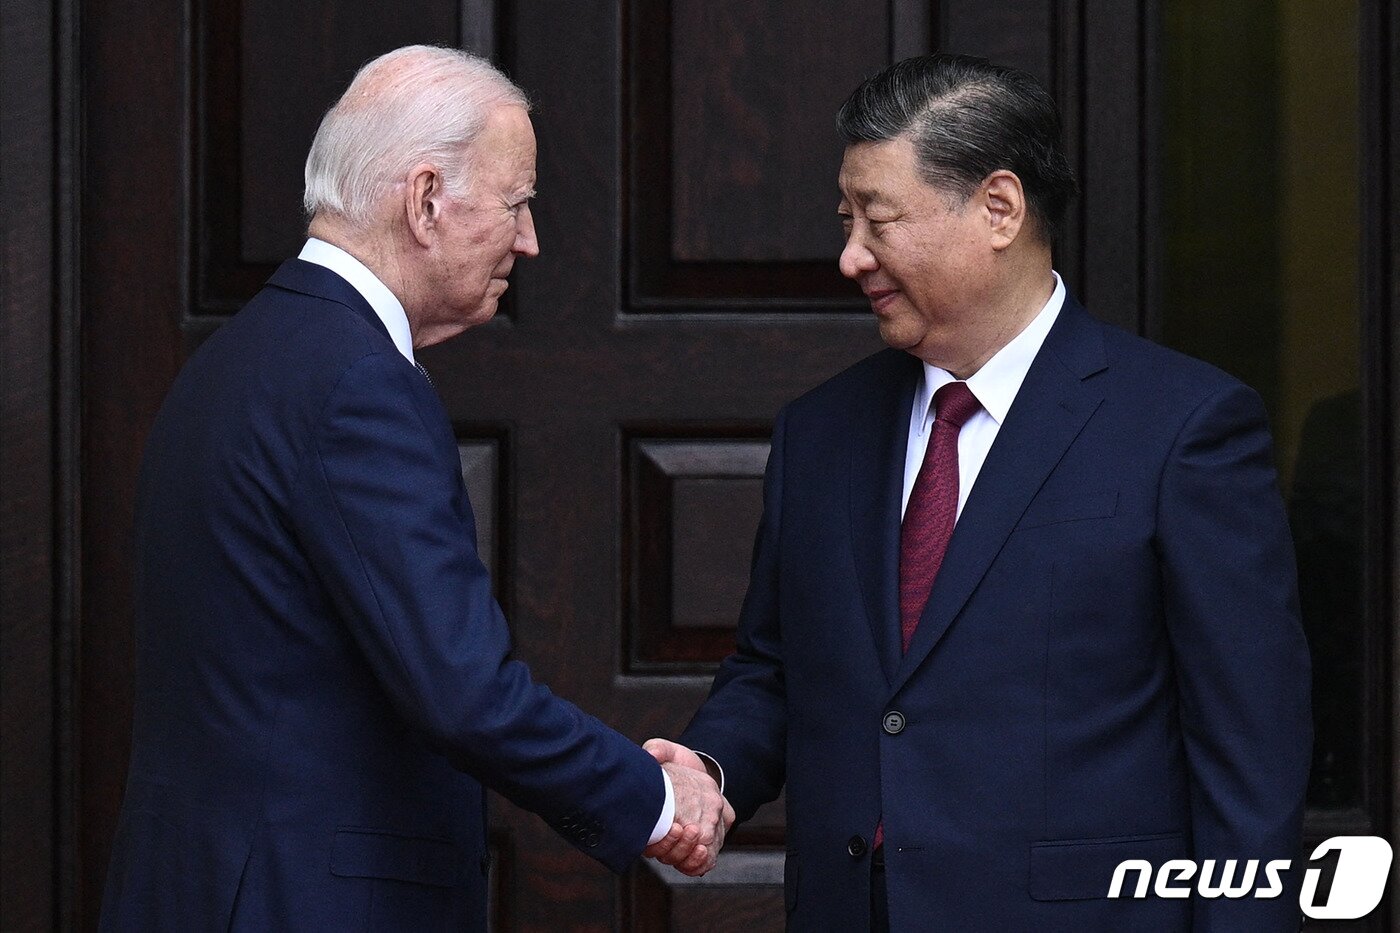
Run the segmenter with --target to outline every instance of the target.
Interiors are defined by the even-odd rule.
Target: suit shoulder
[[[368,357],[383,358],[382,367],[407,366],[389,338],[354,311],[334,301],[268,287],[261,291],[207,339],[184,365],[167,402],[195,409],[211,405],[222,411],[275,411],[279,418],[292,418],[291,412],[316,412],[350,369]]]
[[[335,300],[283,290],[274,286],[266,286],[228,323],[241,323],[248,336],[279,341],[288,345],[288,349],[322,359],[337,359],[347,365],[362,356],[386,349],[392,341],[357,313]]]
[[[887,348],[862,359],[811,389],[791,402],[785,409],[790,416],[802,417],[828,415],[834,410],[844,409],[856,400],[865,399],[873,394],[896,389],[921,368],[919,362],[904,351]]]
[[[1254,390],[1236,377],[1212,364],[1131,333],[1111,324],[1099,322],[1104,338],[1105,349],[1111,368],[1121,374],[1120,378],[1129,379],[1143,391],[1188,411],[1195,409],[1203,400],[1228,391],[1242,389],[1254,395]]]

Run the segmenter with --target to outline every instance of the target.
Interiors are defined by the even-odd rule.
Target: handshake
[[[642,746],[655,758],[669,777],[674,795],[675,809],[672,827],[665,836],[645,849],[644,854],[691,876],[702,876],[714,867],[726,833],[735,821],[735,813],[701,758],[686,747],[664,739],[652,738]]]

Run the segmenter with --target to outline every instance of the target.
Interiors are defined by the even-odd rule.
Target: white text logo
[[[1323,842],[1312,852],[1304,877],[1299,903],[1306,917],[1318,919],[1358,919],[1371,912],[1380,902],[1392,861],[1392,847],[1382,838],[1371,836],[1337,836]],[[1284,892],[1281,874],[1292,866],[1289,860],[1271,860],[1261,866],[1260,860],[1205,860],[1200,863],[1184,859],[1168,860],[1155,869],[1147,860],[1129,859],[1116,866],[1107,897],[1145,898],[1150,887],[1155,896],[1166,898],[1188,898],[1194,893],[1203,898],[1275,898]],[[1130,875],[1134,875],[1134,885],[1126,896],[1123,891]]]

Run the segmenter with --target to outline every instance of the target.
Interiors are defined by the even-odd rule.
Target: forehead
[[[912,143],[906,137],[887,140],[853,143],[846,148],[837,182],[844,197],[861,203],[893,197],[923,185],[916,168],[916,154]]]
[[[535,169],[536,143],[531,122],[524,108],[514,105],[499,105],[488,113],[483,127],[475,142],[475,158],[481,170],[508,175],[526,175],[533,179]]]

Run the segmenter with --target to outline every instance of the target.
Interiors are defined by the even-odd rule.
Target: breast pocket
[[[1103,492],[1045,497],[1037,497],[1031,504],[1016,527],[1022,530],[1058,524],[1114,517],[1117,511],[1119,495],[1117,490]]]

